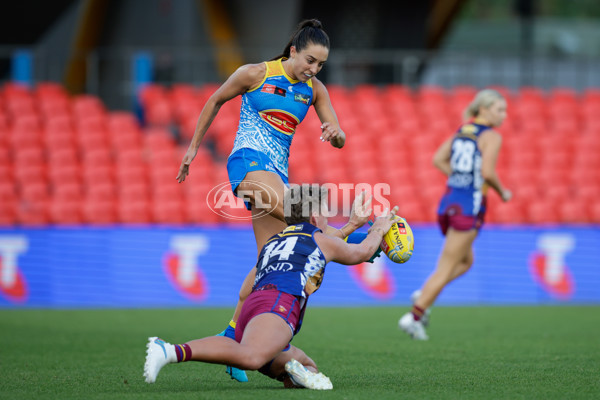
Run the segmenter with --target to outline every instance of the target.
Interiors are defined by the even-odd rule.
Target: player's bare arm
[[[488,130],[482,134],[478,141],[478,146],[482,156],[481,174],[486,183],[496,191],[504,201],[508,201],[512,196],[511,192],[505,189],[501,183],[496,170],[496,165],[502,142],[502,138],[500,134],[492,130]]]
[[[451,145],[453,138],[453,136],[441,144],[435,153],[432,161],[434,166],[447,176],[449,176],[452,172],[450,161]]]
[[[196,155],[203,137],[222,106],[226,102],[260,84],[266,72],[266,66],[263,62],[259,64],[248,64],[239,68],[209,97],[200,114],[192,140],[185,155],[184,156],[178,174],[176,178],[181,184],[189,173],[189,167]]]
[[[386,212],[375,220],[368,232],[367,236],[360,244],[350,244],[337,237],[333,237],[322,233],[315,234],[315,240],[323,253],[327,261],[334,261],[346,265],[354,265],[368,260],[378,248],[384,235],[388,232],[393,223],[397,223],[399,219],[396,215],[398,208],[396,205],[389,213]]]
[[[340,127],[338,119],[331,103],[330,97],[324,84],[314,77],[312,79],[313,84],[314,98],[313,104],[316,112],[322,124],[321,126],[322,132],[320,137],[322,141],[329,142],[336,148],[341,148],[345,145],[346,136]]]

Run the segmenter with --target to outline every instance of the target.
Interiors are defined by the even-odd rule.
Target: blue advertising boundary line
[[[255,241],[250,225],[177,227],[159,226],[127,227],[55,227],[44,229],[0,229],[0,308],[49,308],[234,307],[242,280],[256,261]],[[475,242],[475,263],[471,271],[448,286],[438,299],[437,305],[527,305],[550,304],[600,304],[600,270],[597,266],[600,254],[600,225],[511,226],[487,224]],[[395,264],[382,255],[375,263],[349,267],[333,263],[328,264],[322,288],[310,298],[311,305],[328,306],[380,306],[408,305],[409,294],[421,285],[434,268],[444,239],[436,226],[414,224],[415,252],[407,264]]]

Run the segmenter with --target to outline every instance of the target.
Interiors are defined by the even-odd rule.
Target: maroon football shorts
[[[259,290],[251,293],[245,301],[243,305],[241,313],[236,325],[235,334],[235,340],[240,343],[245,329],[252,318],[263,313],[273,313],[280,316],[289,326],[293,335],[296,329],[301,313],[301,308],[297,297],[293,295],[275,290]]]

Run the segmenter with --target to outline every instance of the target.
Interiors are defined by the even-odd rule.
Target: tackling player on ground
[[[397,207],[375,219],[365,239],[359,244],[350,244],[339,238],[323,233],[327,226],[327,189],[316,184],[293,185],[286,193],[285,199],[287,228],[270,238],[260,253],[256,267],[257,271],[251,293],[244,303],[235,330],[235,341],[219,336],[212,336],[180,344],[173,345],[155,337],[149,338],[144,374],[147,383],[154,383],[159,372],[166,364],[188,361],[197,361],[229,365],[245,370],[258,370],[269,377],[283,381],[286,387],[298,386],[314,389],[332,389],[330,379],[318,372],[315,362],[300,349],[290,344],[293,337],[299,332],[309,296],[319,288],[324,276],[326,263],[333,261],[347,265],[354,265],[368,260],[378,248],[383,236],[400,218],[396,217]]]

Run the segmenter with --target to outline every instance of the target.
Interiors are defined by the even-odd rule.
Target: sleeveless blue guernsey
[[[264,246],[258,258],[255,282],[253,290],[276,290],[294,295],[305,299],[320,287],[325,270],[326,259],[314,239],[314,234],[322,230],[308,223],[302,223],[288,227],[282,232],[271,237]]]
[[[263,80],[258,87],[252,89],[243,94],[238,129],[231,154],[243,148],[249,148],[266,154],[281,173],[288,177],[288,166],[289,150],[296,127],[305,117],[312,102],[313,96],[312,80],[305,83],[290,78],[285,72],[282,65],[282,59],[265,62],[267,71]]]
[[[480,151],[477,145],[477,141],[480,135],[490,127],[486,125],[471,122],[463,125],[458,129],[452,141],[450,162],[452,171],[447,182],[447,190],[440,203],[438,214],[443,214],[451,207],[459,207],[462,215],[476,215],[483,211],[482,208],[483,197],[487,190],[487,185],[485,185],[481,174],[481,168],[482,160]]]

